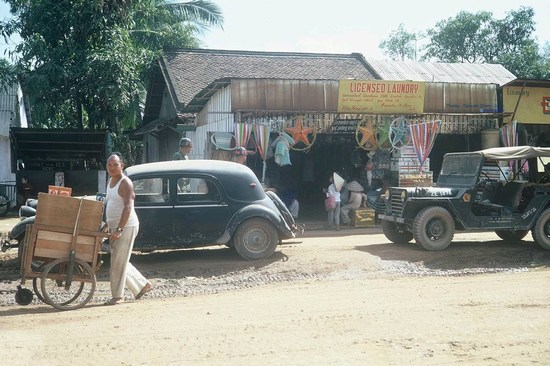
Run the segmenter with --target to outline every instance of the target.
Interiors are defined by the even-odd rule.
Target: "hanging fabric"
[[[440,119],[435,121],[427,122],[411,125],[410,126],[411,137],[414,149],[419,160],[420,166],[420,171],[422,174],[424,164],[428,157],[433,147],[436,138],[440,128],[441,123]]]
[[[270,129],[270,125],[260,124],[255,124],[254,127],[254,136],[257,148],[263,161],[262,176],[261,182],[264,183],[265,179],[266,170],[266,166],[267,150],[269,145]]]
[[[249,138],[253,128],[251,124],[241,123],[235,123],[235,133],[234,131],[237,147],[242,147],[246,148],[248,143]]]

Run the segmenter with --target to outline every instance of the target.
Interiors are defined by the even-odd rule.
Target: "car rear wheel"
[[[397,225],[393,222],[382,220],[381,224],[384,235],[392,242],[398,244],[402,244],[410,242],[413,238],[413,234],[408,231],[400,230]]]
[[[245,221],[239,226],[233,238],[233,245],[238,254],[242,257],[248,260],[253,260],[267,258],[274,252],[279,240],[276,228],[269,222],[260,218],[253,218]]]
[[[528,230],[496,230],[495,232],[497,236],[498,236],[503,240],[507,242],[513,242],[520,241],[528,234]]]
[[[413,235],[416,242],[426,250],[439,251],[446,249],[450,244],[454,235],[455,228],[454,221],[450,213],[444,208],[436,206],[437,207],[429,207],[425,208],[418,213],[414,221],[413,228]]]
[[[546,250],[550,250],[550,209],[546,209],[540,216],[536,222],[532,230],[532,235],[535,242],[541,247]]]

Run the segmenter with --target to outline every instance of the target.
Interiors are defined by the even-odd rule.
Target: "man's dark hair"
[[[111,152],[111,155],[110,153],[109,157],[114,155],[118,157],[119,157],[120,161],[122,162],[124,161],[123,158],[122,154],[120,152],[116,151],[115,152]]]

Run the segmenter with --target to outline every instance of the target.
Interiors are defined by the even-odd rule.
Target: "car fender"
[[[293,233],[292,232],[283,219],[281,215],[265,206],[260,204],[251,204],[243,208],[234,214],[227,226],[227,231],[230,235],[232,237],[239,225],[243,222],[250,218],[257,217],[263,218],[272,223],[277,229],[282,237],[292,237]]]
[[[8,235],[10,239],[15,239],[19,240],[25,233],[27,225],[32,224],[34,224],[35,220],[35,216],[31,216],[24,219],[17,223],[11,230]]]

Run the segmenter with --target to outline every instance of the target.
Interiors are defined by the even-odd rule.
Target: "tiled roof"
[[[288,53],[195,49],[182,49],[180,50],[165,50],[161,65],[167,73],[171,89],[177,99],[176,103],[184,107],[198,94],[217,80],[242,79],[276,79],[299,80],[337,80],[350,78],[364,80],[376,79],[369,70],[363,56],[357,53],[349,54]]]
[[[502,65],[498,64],[445,63],[436,63],[403,61],[381,60],[366,59],[367,61],[380,77],[384,80],[404,80],[434,82],[461,83],[484,84],[494,84],[503,85],[517,78]]]

